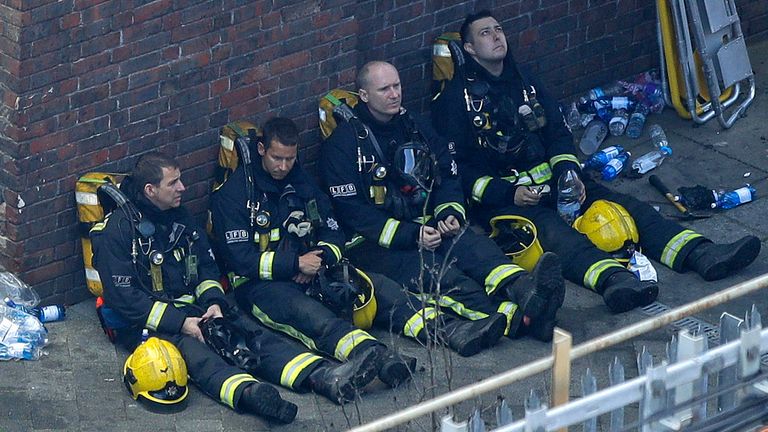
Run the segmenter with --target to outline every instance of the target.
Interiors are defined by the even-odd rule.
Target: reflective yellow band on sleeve
[[[561,154],[559,155],[553,156],[549,161],[550,166],[553,167],[559,162],[568,161],[572,162],[576,164],[581,164],[576,156],[577,155],[569,154]]]
[[[155,301],[148,315],[145,327],[150,330],[156,331],[168,304],[160,301]]]
[[[437,316],[437,310],[431,306],[418,311],[410,318],[406,322],[404,326],[403,332],[405,336],[416,338],[425,326],[427,321],[435,319]]]
[[[509,334],[513,320],[513,318],[519,307],[518,305],[510,301],[503,301],[496,310],[500,313],[506,316],[507,323],[504,334],[509,336]]]
[[[389,218],[384,225],[381,232],[378,242],[379,245],[386,248],[390,247],[400,223],[397,219]]]
[[[296,380],[307,367],[324,359],[321,357],[307,352],[298,355],[292,359],[284,366],[281,374],[280,383],[283,386],[291,389],[295,389],[295,384]]]
[[[466,215],[464,207],[460,203],[456,202],[450,202],[437,205],[434,210],[434,214],[437,215],[444,210],[450,208],[461,214],[462,218],[466,220]]]
[[[349,355],[356,346],[367,340],[371,340],[375,341],[376,339],[365,331],[359,329],[355,329],[342,337],[337,343],[334,355],[337,360],[346,361],[349,357]]]
[[[695,239],[703,237],[702,235],[690,230],[684,230],[672,238],[665,246],[661,255],[660,260],[661,263],[671,268],[674,268],[674,263],[683,247],[691,241]]]
[[[484,282],[487,295],[493,295],[502,284],[507,281],[507,279],[518,273],[526,271],[521,267],[514,264],[502,264],[493,269],[486,277]]]
[[[223,295],[224,291],[219,282],[214,280],[205,280],[198,284],[195,290],[195,297],[199,298],[207,291],[210,289],[218,289]]]
[[[265,280],[272,280],[273,276],[272,273],[272,269],[275,252],[262,252],[259,263],[259,275],[260,279]]]
[[[280,241],[280,228],[274,228],[270,231],[269,236],[270,242]]]
[[[484,176],[479,178],[474,182],[471,193],[471,198],[478,203],[482,202],[482,198],[487,187],[492,179],[492,177],[488,176]]]
[[[336,258],[337,261],[342,259],[342,253],[340,248],[334,244],[322,241],[318,241],[318,246],[324,246],[330,248]]]
[[[249,278],[237,275],[232,272],[231,272],[227,274],[229,281],[232,288],[236,288],[245,283],[249,280]]]
[[[186,294],[174,299],[175,304],[176,303],[180,303],[191,304],[196,300],[196,297],[192,295]]]
[[[486,318],[490,315],[486,313],[468,308],[462,303],[454,299],[448,295],[442,295],[437,299],[437,303],[442,307],[449,308],[458,315],[471,320],[477,320]]]
[[[538,165],[529,170],[529,172],[535,184],[540,184],[545,182],[552,178],[552,172],[549,163],[545,162]]]
[[[615,268],[626,269],[623,265],[614,259],[610,258],[608,259],[604,259],[596,262],[589,267],[585,273],[583,279],[583,285],[592,290],[596,290],[598,281],[601,274],[606,270]]]
[[[255,378],[247,374],[236,374],[225,380],[221,387],[219,396],[222,403],[234,409],[235,407],[235,402],[234,398],[237,390],[241,385],[247,385],[258,382]]]

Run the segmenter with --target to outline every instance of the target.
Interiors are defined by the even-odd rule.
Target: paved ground
[[[381,333],[376,335],[403,351],[419,358],[421,370],[410,385],[393,391],[385,389],[378,382],[369,386],[359,402],[341,408],[311,395],[298,395],[284,390],[282,395],[300,405],[299,415],[293,424],[281,427],[264,423],[260,418],[236,414],[216,403],[195,388],[190,392],[188,408],[183,413],[168,415],[152,414],[130,399],[121,382],[122,365],[127,353],[115,349],[101,333],[91,300],[69,307],[66,321],[49,324],[51,342],[41,361],[0,363],[0,431],[92,430],[127,431],[168,431],[341,430],[395,411],[436,394],[465,385],[549,354],[550,346],[526,339],[516,341],[504,340],[493,350],[465,360],[438,350],[430,355],[415,343]],[[701,127],[693,127],[668,108],[662,115],[650,117],[649,122],[659,122],[666,130],[675,155],[656,171],[673,187],[701,184],[713,187],[737,187],[745,181],[752,183],[762,197],[768,192],[768,128],[766,121],[768,103],[768,41],[748,44],[758,83],[757,97],[746,118],[740,119],[731,130],[722,130],[715,121]],[[570,283],[560,325],[573,334],[574,345],[645,318],[639,311],[616,316],[608,314],[600,298]],[[768,200],[759,199],[752,203],[687,225],[716,241],[732,241],[745,234],[758,235],[764,244],[768,238]],[[768,272],[767,250],[763,250],[757,261],[744,271],[716,283],[705,283],[694,274],[677,274],[657,265],[662,288],[659,301],[672,306],[681,305],[723,288]],[[666,329],[578,361],[574,368],[572,393],[577,394],[579,373],[589,366],[598,376],[598,386],[604,386],[607,366],[614,357],[619,357],[625,365],[628,379],[637,375],[634,359],[639,349],[645,345],[658,360],[672,331]],[[740,316],[753,302],[768,317],[768,304],[765,293],[710,309],[698,316],[714,324],[724,310]],[[661,213],[670,214],[675,212],[644,180],[619,179],[614,185],[621,190],[634,193],[660,207]],[[545,392],[547,375],[533,378],[498,392],[508,397],[517,416],[522,412],[521,401],[531,387]],[[638,141],[610,138],[609,142],[621,143],[638,155],[650,149],[647,139]],[[489,409],[496,398],[495,393],[471,402]],[[407,430],[431,430],[429,419],[408,425]],[[456,408],[457,418],[465,418],[472,405],[462,404]],[[492,419],[490,408],[485,414]]]

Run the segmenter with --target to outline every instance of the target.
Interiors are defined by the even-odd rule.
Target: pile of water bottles
[[[623,170],[630,158],[631,154],[625,150],[621,145],[614,145],[593,153],[589,159],[584,163],[584,169],[588,169],[600,171],[602,179],[608,181],[615,179]],[[672,149],[670,146],[665,132],[661,126],[657,124],[653,124],[650,128],[651,141],[653,149],[647,153],[633,160],[631,164],[631,169],[638,175],[644,174],[662,164],[665,159],[672,154]]]
[[[39,297],[28,285],[9,272],[0,272],[0,324],[0,360],[37,360],[43,353],[43,348],[48,344],[48,332],[43,323],[65,319],[66,312],[63,306],[57,305],[38,307]]]

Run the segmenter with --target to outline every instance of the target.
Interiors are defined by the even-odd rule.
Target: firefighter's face
[[[258,151],[262,158],[262,167],[274,180],[281,180],[286,177],[293,167],[297,159],[298,145],[287,146],[277,140],[273,139],[267,149],[262,143],[258,143]]]
[[[401,85],[398,72],[393,66],[387,63],[380,63],[371,67],[367,79],[366,87],[360,89],[360,99],[367,104],[369,110],[375,119],[385,123],[400,112],[402,92],[401,91]]]
[[[470,36],[470,41],[465,42],[464,47],[467,52],[480,64],[503,61],[507,53],[507,41],[503,29],[496,19],[489,17],[485,17],[470,24],[469,32]]]
[[[144,192],[148,199],[157,207],[162,211],[181,206],[181,194],[185,191],[185,187],[180,178],[181,174],[179,168],[170,168],[162,167],[163,177],[158,184],[149,183],[145,185]]]

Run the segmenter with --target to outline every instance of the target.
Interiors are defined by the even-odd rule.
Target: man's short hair
[[[471,37],[470,27],[474,22],[484,18],[492,18],[496,19],[493,15],[489,10],[482,10],[478,12],[473,14],[468,14],[465,19],[460,28],[460,35],[463,43],[472,42]]]
[[[377,66],[390,65],[389,63],[382,61],[375,60],[377,61],[370,61],[364,64],[358,71],[355,81],[358,90],[366,87],[369,83],[368,78],[372,69]]]
[[[180,167],[179,163],[173,158],[163,153],[156,151],[151,151],[141,156],[138,160],[132,171],[131,176],[136,185],[141,189],[147,184],[159,185],[163,178],[163,168],[176,169]]]
[[[263,144],[265,149],[269,148],[270,144],[274,140],[286,146],[296,146],[299,141],[299,133],[298,128],[292,120],[282,117],[273,117],[264,124],[262,133],[263,133],[264,140]]]

